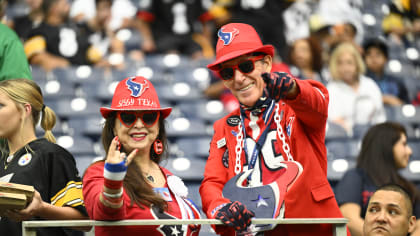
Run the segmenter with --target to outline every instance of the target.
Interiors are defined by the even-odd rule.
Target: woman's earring
[[[163,146],[162,142],[158,139],[156,139],[153,144],[153,147],[156,154],[158,155],[162,154],[163,150]]]

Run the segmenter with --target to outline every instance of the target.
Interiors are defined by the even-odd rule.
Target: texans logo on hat
[[[223,28],[222,28],[218,31],[218,35],[219,39],[223,41],[225,46],[231,43],[234,38],[239,32],[236,28],[235,29],[234,27],[232,32],[223,32]]]
[[[217,70],[220,63],[233,59],[240,56],[255,52],[260,52],[264,53],[273,57],[274,53],[274,47],[271,45],[263,45],[259,36],[256,31],[251,25],[240,23],[231,23],[226,25],[222,26],[218,32],[219,39],[216,46],[216,60],[212,63],[207,66],[210,70]]]
[[[140,111],[144,110],[151,111],[160,111],[163,118],[166,118],[171,112],[172,108],[169,107],[165,108],[161,108],[159,101],[156,91],[152,83],[148,80],[140,76],[134,77],[129,77],[119,82],[115,90],[112,100],[111,107],[101,107],[100,111],[103,117],[107,118],[111,112],[116,111]]]
[[[134,97],[138,97],[142,95],[144,91],[148,88],[148,84],[146,81],[142,83],[137,83],[132,80],[136,77],[130,77],[126,82],[127,87],[131,90],[131,95]]]

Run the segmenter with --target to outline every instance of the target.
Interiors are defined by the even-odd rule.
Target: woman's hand
[[[115,164],[122,163],[120,162],[125,161],[125,165],[128,166],[131,162],[138,151],[138,149],[135,149],[127,156],[125,152],[121,152],[121,145],[117,135],[112,141],[109,148],[107,156],[105,161],[106,163]]]
[[[41,213],[45,203],[42,199],[39,192],[35,190],[33,198],[29,205],[24,209],[20,210],[8,210],[5,212],[5,216],[10,219],[14,221],[19,222],[27,220],[33,218],[33,217],[41,215]]]

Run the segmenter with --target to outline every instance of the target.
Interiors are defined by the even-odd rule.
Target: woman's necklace
[[[11,161],[13,160],[14,156],[12,153],[11,155],[10,155],[5,159],[4,164],[4,169],[6,170]]]

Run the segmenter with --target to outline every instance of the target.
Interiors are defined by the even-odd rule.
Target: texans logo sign
[[[134,77],[129,79],[126,82],[127,87],[131,92],[131,96],[135,97],[139,97],[145,92],[147,88],[149,88],[148,82],[145,79],[144,83],[138,83],[133,81]]]
[[[222,28],[218,31],[218,35],[219,39],[223,41],[224,43],[224,45],[228,45],[232,42],[234,38],[239,32],[235,27],[232,32],[223,32],[224,29]]]
[[[282,164],[284,168],[284,172],[274,181],[267,185],[249,187],[241,186],[244,182],[253,171],[253,169],[245,171],[231,178],[225,185],[223,189],[223,196],[233,201],[238,201],[244,204],[250,210],[255,213],[256,218],[284,218],[284,208],[283,206],[286,193],[291,188],[302,172],[303,168],[300,163],[293,161],[284,161]],[[272,230],[276,225],[255,225],[254,230],[259,231]]]

